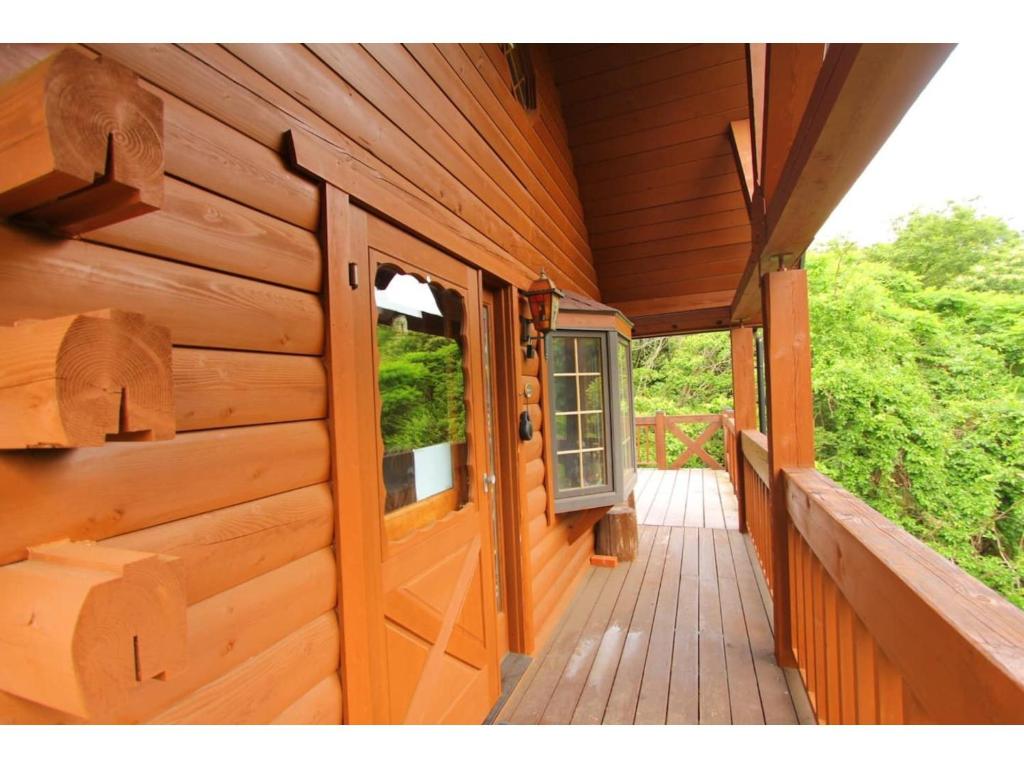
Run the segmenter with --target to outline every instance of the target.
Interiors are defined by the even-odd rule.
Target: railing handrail
[[[826,476],[813,469],[784,470],[789,518],[876,642],[897,669],[931,720],[952,723],[1020,723],[1024,717],[1024,614],[1011,603],[949,561]]]

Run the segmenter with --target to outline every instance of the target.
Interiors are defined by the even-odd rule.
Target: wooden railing
[[[722,428],[723,418],[721,414],[705,414],[669,416],[659,410],[655,416],[643,416],[635,418],[638,466],[653,467],[660,469],[676,469],[685,465],[691,459],[697,456],[709,469],[722,470],[722,464],[706,451],[705,445]],[[683,444],[683,450],[670,461],[668,457],[667,438],[670,434]],[[697,437],[692,437],[682,429],[681,424],[706,424],[705,428]]]
[[[745,430],[738,435],[736,465],[741,472],[748,529],[770,589],[788,589],[792,644],[797,666],[820,723],[1024,723],[1024,613],[813,468],[782,471],[787,534],[785,551],[771,537],[767,444],[764,434]],[[775,552],[788,553],[789,585],[771,585]]]
[[[764,434],[755,430],[744,430],[739,435],[739,445],[743,460],[739,462],[743,480],[744,514],[747,529],[752,541],[770,592],[774,593],[774,547],[771,520],[770,482],[767,441]]]

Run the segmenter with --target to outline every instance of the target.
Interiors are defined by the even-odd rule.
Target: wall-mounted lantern
[[[527,356],[532,357],[534,348],[530,341],[539,341],[545,338],[549,332],[557,330],[557,321],[560,300],[564,295],[542,269],[539,277],[532,282],[528,290],[521,294],[528,298],[532,323],[538,335],[534,337],[529,334],[528,323],[524,322],[523,335],[523,343],[528,344],[527,351]]]

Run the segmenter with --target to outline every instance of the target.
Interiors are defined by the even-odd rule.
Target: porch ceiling
[[[728,311],[750,253],[749,219],[728,133],[730,121],[749,118],[747,71],[743,44],[551,44],[550,55],[560,95],[603,302],[622,310],[637,326],[637,335],[687,330],[686,321],[699,315],[701,327],[728,324]]]

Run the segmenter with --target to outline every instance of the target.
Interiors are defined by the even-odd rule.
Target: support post
[[[791,634],[786,495],[782,470],[814,466],[814,426],[813,422],[807,276],[803,269],[769,273],[762,278],[763,315],[765,331],[769,429],[768,436],[773,558],[773,603],[776,659],[779,666],[790,667],[795,666]]]
[[[656,457],[657,469],[662,470],[667,469],[666,446],[666,421],[664,411],[656,411],[655,428]]]
[[[730,334],[734,416],[734,424],[736,435],[736,447],[737,463],[742,467],[743,456],[740,436],[743,430],[756,429],[753,346],[753,331],[750,327],[732,328]],[[734,489],[737,495],[739,514],[739,528],[741,532],[747,532],[747,511],[742,469],[738,467],[734,473],[736,480]]]

